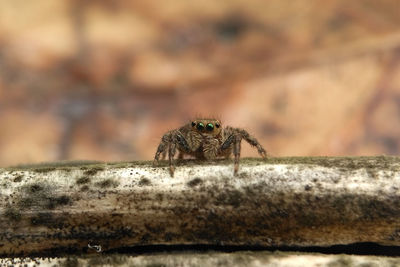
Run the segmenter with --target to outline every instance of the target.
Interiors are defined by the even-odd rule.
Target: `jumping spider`
[[[199,159],[204,159],[209,160],[221,157],[229,158],[233,152],[234,158],[234,174],[236,175],[238,171],[241,146],[241,140],[244,139],[251,145],[257,148],[259,154],[264,158],[268,155],[260,143],[245,130],[240,128],[234,128],[229,126],[223,127],[218,119],[197,119],[177,129],[167,132],[162,138],[154,158],[154,165],[157,163],[161,153],[163,160],[168,152],[170,175],[174,176],[174,166],[173,159],[177,148],[179,152],[178,159],[183,159],[183,155],[189,155]]]

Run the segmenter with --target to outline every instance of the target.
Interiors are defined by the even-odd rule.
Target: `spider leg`
[[[166,150],[167,147],[170,142],[170,133],[166,133],[162,138],[158,147],[154,158],[153,165],[154,166],[158,163],[160,155],[161,154],[162,154],[162,158],[164,158],[167,151]]]
[[[246,130],[242,129],[236,129],[243,139],[244,139],[252,146],[257,148],[259,154],[264,158],[268,157],[267,156],[267,152],[265,150],[257,140],[257,139],[250,135]]]
[[[234,142],[235,138],[235,137],[233,134],[229,136],[224,142],[221,146],[221,151],[228,149],[232,144]]]
[[[188,143],[187,141],[180,131],[177,131],[174,135],[173,139],[173,143],[176,144],[177,147],[179,152],[178,155],[178,160],[180,161],[183,159],[185,152],[188,153],[190,152],[190,148]]]
[[[179,132],[177,132],[175,138],[176,141],[179,146],[186,152],[190,152],[190,148],[186,140],[183,135]]]
[[[161,155],[161,159],[164,160],[165,160],[167,152],[168,151],[164,150]]]
[[[238,173],[241,148],[241,143],[242,139],[246,140],[250,145],[257,148],[258,152],[263,158],[267,157],[267,154],[265,150],[257,140],[257,139],[250,135],[246,130],[238,128],[234,128],[227,126],[224,130],[225,136],[228,136],[223,143],[220,148],[220,153],[225,154],[227,149],[232,148],[232,152],[234,156],[234,176]]]
[[[242,136],[238,133],[232,133],[224,142],[221,146],[221,151],[223,151],[233,146],[233,150],[232,152],[234,155],[234,175],[237,175],[239,167],[239,163],[241,148],[241,142]],[[228,155],[225,157],[227,158],[230,156]]]
[[[178,146],[181,153],[189,152],[191,151],[187,141],[179,130],[172,130],[163,136],[158,147],[154,158],[153,165],[154,167],[158,162],[161,154],[163,160],[168,153],[169,166],[170,172],[171,177],[173,177],[175,168],[173,160],[177,148]],[[183,159],[183,154],[179,156]]]
[[[175,168],[173,164],[173,160],[176,150],[176,144],[172,142],[169,145],[169,147],[168,156],[169,160],[170,176],[172,177],[174,176],[174,172]]]
[[[235,136],[233,149],[234,159],[234,175],[237,175],[239,167],[239,163],[241,148],[241,136]]]

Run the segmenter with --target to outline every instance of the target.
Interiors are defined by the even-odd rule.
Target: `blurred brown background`
[[[361,155],[398,154],[400,147],[400,2],[396,0],[374,0],[356,1],[334,0],[319,1],[299,0],[198,1],[178,0],[114,1],[40,0],[30,1],[0,1],[0,166],[13,164],[68,159],[83,159],[112,161],[123,160],[152,159],[162,133],[184,123],[197,114],[218,116],[227,124],[249,129],[274,156],[317,155]],[[243,145],[243,156],[253,156],[257,154],[247,145]]]

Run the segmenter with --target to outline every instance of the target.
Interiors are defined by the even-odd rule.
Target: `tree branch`
[[[295,158],[242,159],[238,177],[233,176],[233,161],[222,160],[213,162],[184,161],[177,165],[174,179],[170,177],[164,161],[160,167],[153,168],[149,162],[108,163],[90,162],[67,162],[39,165],[22,166],[0,169],[0,256],[11,256],[53,253],[58,251],[83,252],[94,249],[106,250],[119,247],[163,244],[167,245],[186,244],[282,246],[324,246],[362,242],[374,242],[386,245],[400,245],[400,157],[312,158]]]

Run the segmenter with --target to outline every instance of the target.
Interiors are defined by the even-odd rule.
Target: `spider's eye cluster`
[[[220,126],[220,124],[219,123],[213,124],[214,123],[209,123],[206,125],[205,125],[201,122],[196,122],[194,121],[190,123],[192,127],[196,127],[197,130],[202,131],[206,130],[210,132],[212,132],[214,129],[214,127],[219,128]]]

